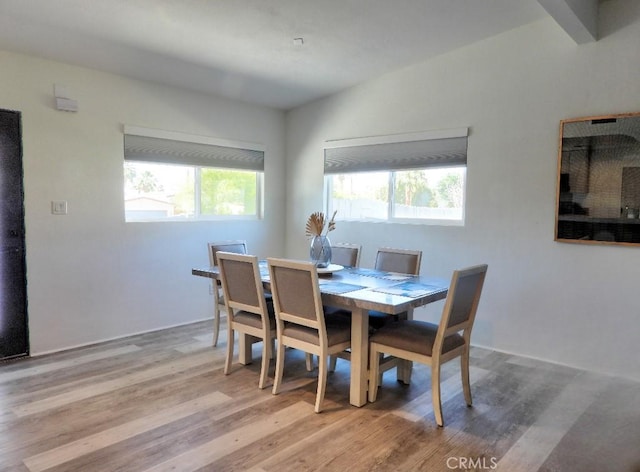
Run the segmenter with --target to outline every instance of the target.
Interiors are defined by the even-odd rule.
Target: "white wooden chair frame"
[[[216,347],[218,342],[220,327],[220,317],[221,319],[220,307],[223,306],[220,295],[221,287],[221,282],[216,280],[212,280],[213,306],[213,346]],[[244,246],[244,251],[239,254],[247,254],[247,243],[243,240],[227,240],[229,241],[224,241],[208,243],[208,248],[209,262],[211,266],[217,266],[218,264],[216,253],[221,251],[228,252],[237,252],[235,251],[229,251],[230,248],[240,246]]]
[[[222,286],[227,313],[227,351],[224,372],[226,376],[230,373],[233,359],[235,332],[243,333],[252,337],[250,344],[255,342],[262,341],[262,358],[259,388],[263,389],[266,385],[270,360],[272,356],[273,341],[276,336],[276,330],[270,328],[269,316],[258,264],[258,258],[254,256],[218,251],[218,259],[222,261],[228,260],[249,263],[253,266],[254,282],[258,301],[258,305],[250,305],[234,301],[230,296],[230,292],[226,276],[223,267],[224,261],[220,266],[220,272],[222,280]],[[235,313],[240,310],[259,315],[262,319],[262,327],[258,328],[242,323],[236,322],[234,318]]]
[[[405,360],[391,357],[385,360],[381,354],[380,359],[380,375],[379,382],[382,383],[382,377],[383,373],[397,367],[397,380],[406,384],[410,383],[412,372],[412,363]],[[377,250],[374,266],[375,269],[384,271],[389,270],[380,261],[380,254],[393,254],[415,256],[415,264],[412,270],[406,273],[410,275],[419,275],[421,267],[422,254],[422,250],[416,250],[382,247]],[[413,319],[413,308],[409,308],[406,313],[406,319]]]
[[[480,265],[465,269],[454,271],[451,283],[432,350],[432,355],[428,356],[382,344],[375,342],[370,343],[369,401],[373,402],[376,400],[379,383],[380,365],[380,354],[384,353],[399,358],[422,363],[431,367],[431,379],[433,410],[438,426],[444,426],[440,390],[440,375],[441,365],[457,357],[461,357],[461,371],[462,383],[465,400],[468,406],[472,406],[472,401],[469,376],[469,354],[471,333],[487,269],[487,265]],[[481,273],[474,295],[467,321],[449,327],[449,322],[456,295],[456,289],[461,278]],[[443,344],[446,337],[462,331],[464,344],[443,354],[442,352]]]
[[[318,385],[314,410],[318,413],[322,411],[322,404],[325,394],[327,379],[327,360],[328,356],[345,350],[350,347],[350,341],[344,342],[329,346],[316,268],[312,263],[270,258],[268,259],[271,281],[271,286],[275,307],[278,342],[276,360],[276,369],[274,378],[273,393],[278,395],[282,381],[285,356],[285,346],[299,349],[309,354],[318,356],[319,362]],[[304,271],[310,273],[316,315],[316,319],[312,320],[299,316],[294,313],[288,313],[283,311],[280,305],[280,291],[288,290],[288,287],[279,287],[275,273],[278,267]],[[307,342],[283,334],[285,321],[318,330],[319,344]]]

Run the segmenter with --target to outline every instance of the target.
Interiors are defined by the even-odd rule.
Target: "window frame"
[[[193,216],[173,216],[161,218],[154,217],[135,219],[127,219],[125,206],[124,213],[125,223],[167,222],[187,222],[210,221],[246,221],[259,220],[263,218],[264,206],[264,196],[263,192],[264,184],[264,172],[252,171],[248,171],[244,169],[236,169],[249,172],[255,172],[256,176],[256,213],[251,215],[219,215],[202,214],[202,198],[201,169],[237,170],[235,169],[163,163],[156,163],[161,165],[174,166],[191,167],[194,171],[194,209]],[[124,162],[137,163],[154,163],[147,161],[141,161],[129,160]]]
[[[323,202],[327,214],[333,214],[334,208],[332,201],[332,177],[336,175],[363,174],[370,172],[388,172],[387,218],[355,218],[337,214],[336,219],[343,221],[397,224],[435,225],[444,226],[464,226],[466,218],[467,184],[467,164],[468,128],[456,128],[421,132],[326,141],[324,146],[325,162]],[[463,188],[461,213],[460,219],[440,218],[410,218],[394,216],[395,196],[395,180],[397,172],[416,170],[426,170],[438,168],[457,168],[464,168],[462,188]],[[450,138],[459,139],[464,138],[464,161],[454,153],[440,161],[442,149],[430,156],[428,150],[423,158],[417,157],[418,165],[412,165],[417,159],[414,151],[403,154],[401,146],[410,146],[416,142],[423,142],[426,148],[439,146]],[[396,143],[400,154],[385,156],[377,155],[372,161],[368,161],[363,151],[376,145],[384,145],[393,149]],[[341,150],[347,154],[334,154],[329,158],[326,151],[338,151],[338,148],[348,148]],[[340,172],[341,167],[345,172]]]
[[[171,131],[160,130],[128,125],[124,125],[125,154],[123,162],[123,183],[125,178],[124,171],[127,163],[136,164],[149,164],[173,166],[193,169],[193,188],[194,196],[192,216],[184,216],[154,217],[135,219],[127,219],[126,196],[123,187],[123,215],[125,223],[168,222],[189,222],[239,220],[247,221],[264,219],[264,161],[265,149],[263,145],[256,143],[250,143],[225,139],[194,135]],[[256,196],[255,203],[255,214],[245,215],[202,214],[202,169],[213,169],[255,173]],[[144,155],[140,158],[127,156],[127,138],[149,138],[158,142],[165,140],[173,145],[183,142],[187,147],[191,145],[202,146],[211,146],[215,154],[215,148],[222,149],[224,155],[217,160],[215,156],[206,162],[199,153],[190,160],[188,154],[185,160],[180,153],[171,158],[171,152],[164,154],[165,149],[160,150],[161,154],[156,150],[150,148],[148,156]],[[241,154],[244,150],[250,153],[258,153],[259,160],[248,161]],[[146,149],[137,149],[132,152],[146,152]],[[159,155],[159,159],[154,160],[154,151]],[[235,158],[238,165],[234,165]]]
[[[430,169],[429,167],[423,168],[381,171],[376,172],[385,172],[389,173],[388,182],[387,219],[345,217],[340,215],[338,211],[335,219],[339,221],[396,224],[431,225],[438,226],[464,226],[466,213],[466,189],[467,185],[466,166],[452,166],[449,168],[464,168],[464,174],[462,204],[461,210],[462,214],[460,219],[438,218],[412,218],[398,217],[394,216],[395,196],[395,173],[407,170],[426,170]],[[335,209],[332,203],[332,177],[336,175],[345,175],[343,174],[329,174],[324,176],[324,206],[327,214],[333,214]],[[367,172],[355,172],[352,174],[364,174]]]

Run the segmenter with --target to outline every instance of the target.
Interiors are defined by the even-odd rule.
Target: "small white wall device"
[[[55,104],[57,110],[61,111],[74,112],[78,112],[78,102],[70,97],[69,89],[65,86],[54,84],[54,88]]]

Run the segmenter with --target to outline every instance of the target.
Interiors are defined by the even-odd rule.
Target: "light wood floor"
[[[474,407],[466,408],[461,389],[458,362],[447,363],[442,376],[445,428],[437,428],[432,414],[428,368],[416,365],[411,386],[397,384],[394,371],[387,372],[376,402],[359,409],[348,405],[349,363],[339,359],[337,372],[330,374],[323,414],[313,413],[317,371],[307,373],[302,353],[288,350],[283,390],[278,396],[257,388],[259,361],[247,367],[236,364],[229,377],[222,374],[226,334],[217,348],[212,348],[210,323],[199,323],[42,357],[0,364],[0,471],[85,471],[297,471],[448,471],[452,470],[640,472],[640,384],[480,349],[473,349],[471,378]]]

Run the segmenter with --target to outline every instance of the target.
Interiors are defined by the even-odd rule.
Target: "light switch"
[[[68,213],[67,206],[67,201],[52,201],[51,204],[51,210],[52,214],[57,215],[65,215]]]

